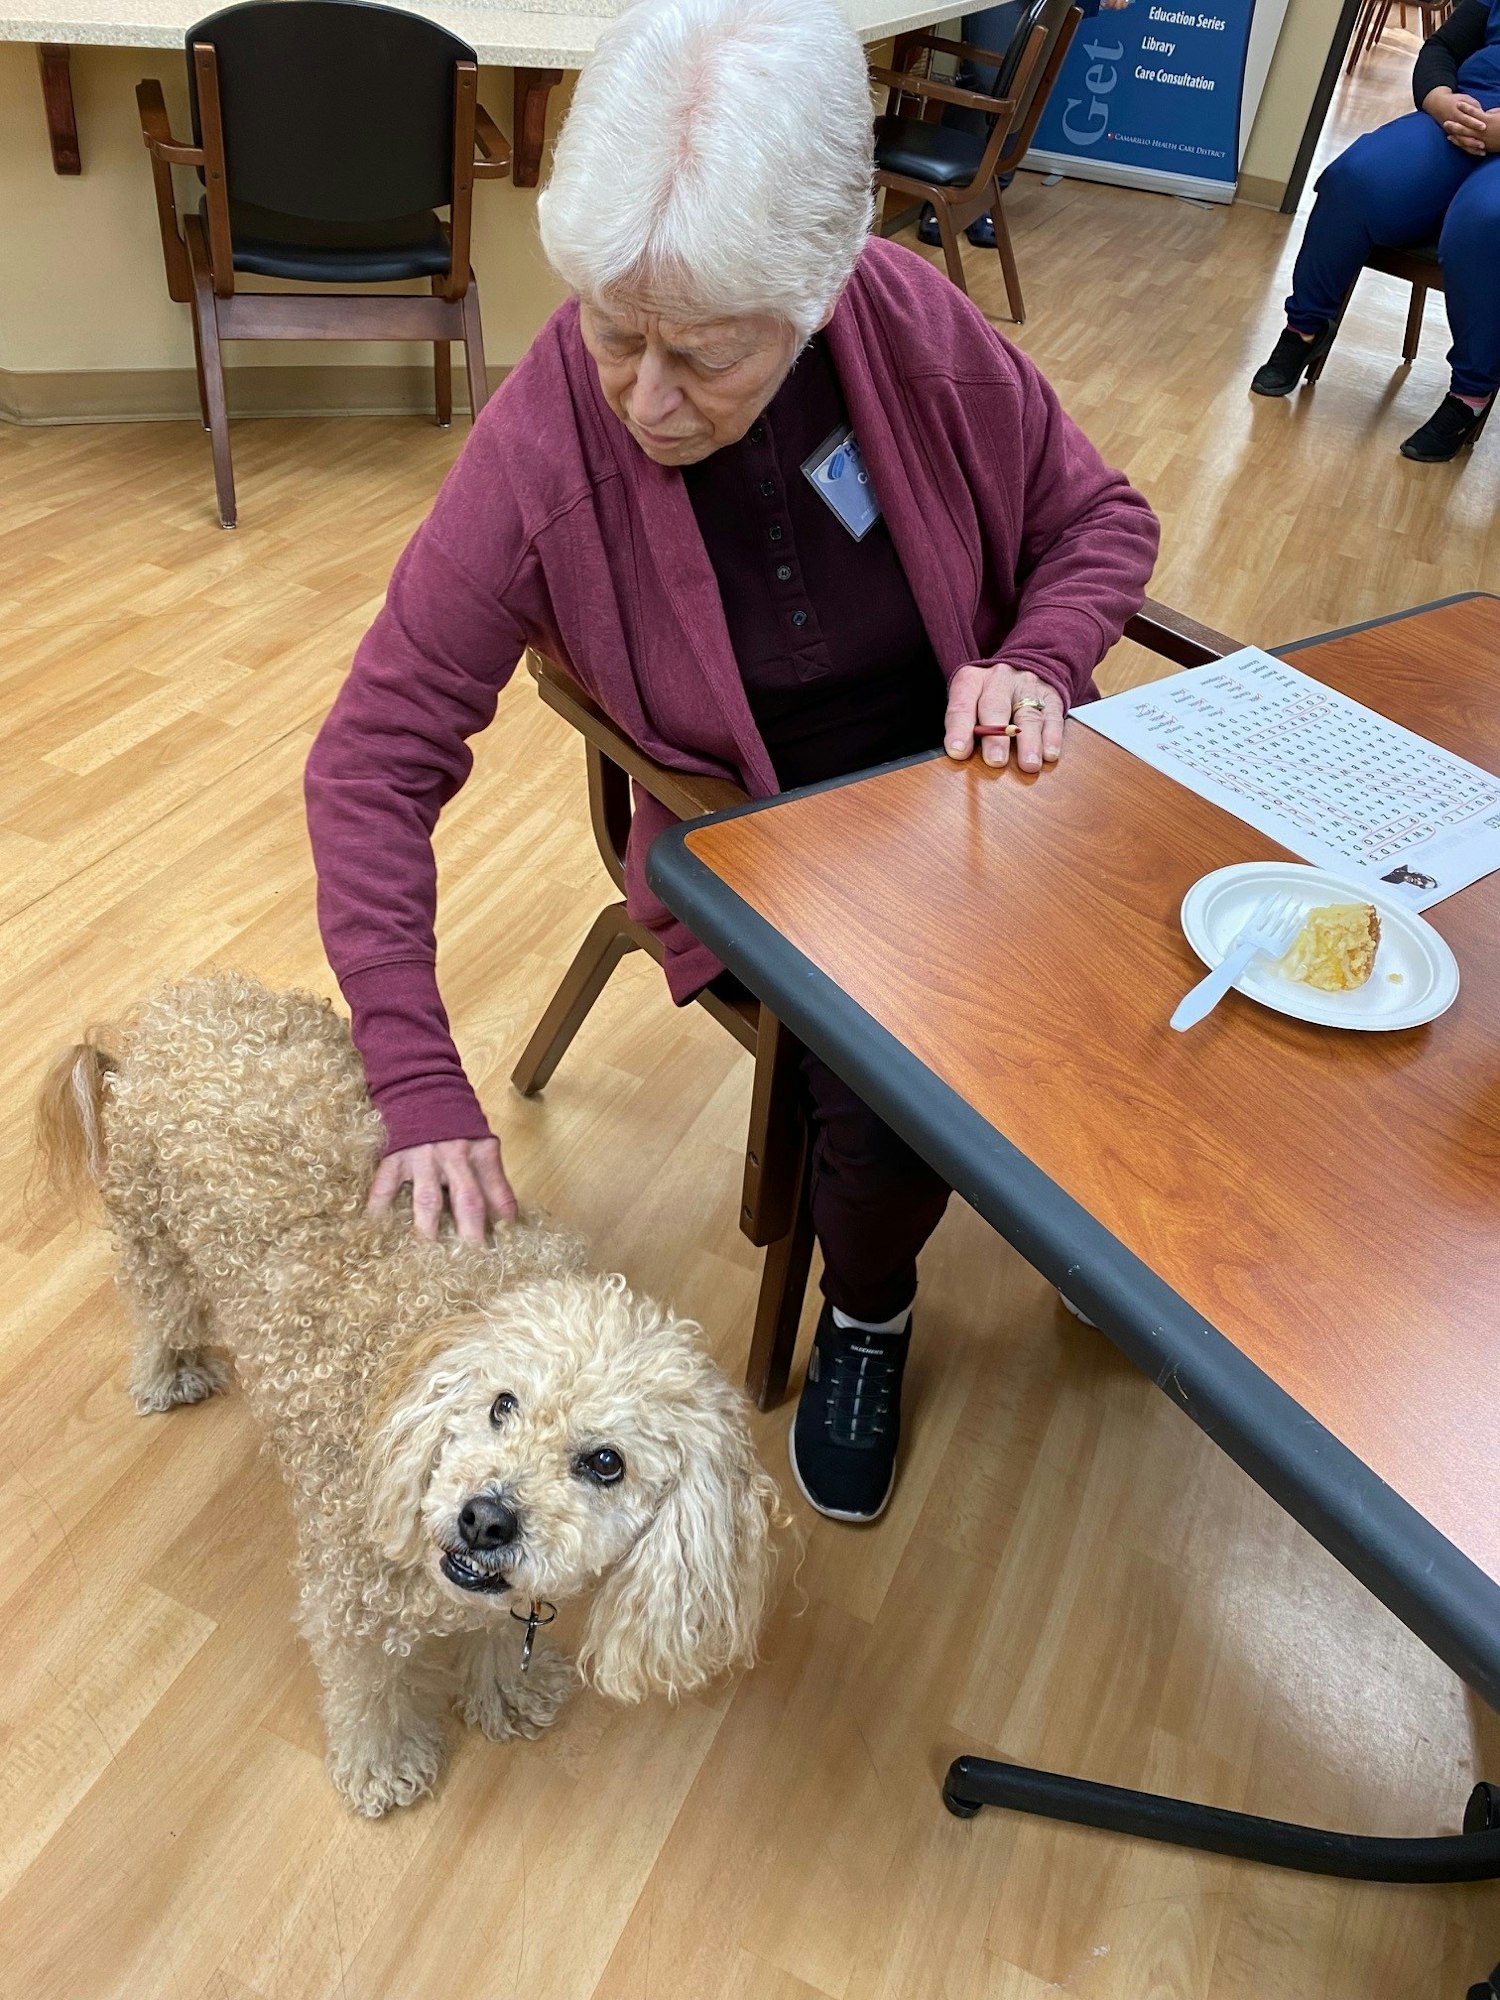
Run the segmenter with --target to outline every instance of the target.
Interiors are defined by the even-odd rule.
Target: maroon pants
[[[802,1059],[814,1131],[811,1207],[815,1232],[825,1260],[821,1287],[829,1303],[855,1319],[876,1322],[893,1318],[913,1302],[917,1283],[916,1259],[941,1218],[951,1190],[930,1167],[829,1068],[809,1052]]]

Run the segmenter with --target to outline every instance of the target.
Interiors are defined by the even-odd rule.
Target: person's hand
[[[1060,758],[1063,743],[1065,707],[1058,693],[1034,674],[999,663],[991,666],[968,664],[958,669],[949,685],[943,743],[948,757],[961,761],[968,758],[975,748],[975,724],[1003,725],[1014,720],[1021,732],[1013,739],[1002,736],[981,738],[984,762],[1001,767],[1007,763],[1013,741],[1021,770],[1033,773]]]
[[[516,1219],[517,1202],[504,1171],[498,1139],[490,1138],[443,1141],[400,1150],[385,1156],[374,1177],[367,1207],[372,1215],[389,1212],[402,1185],[411,1184],[414,1227],[419,1235],[431,1241],[437,1238],[445,1204],[452,1214],[459,1237],[468,1244],[483,1244],[490,1223]]]
[[[1438,121],[1451,144],[1480,158],[1490,149],[1487,143],[1487,114],[1473,97],[1462,93],[1442,92],[1448,102],[1438,105]],[[1424,102],[1424,110],[1428,109],[1440,93],[1434,90]]]

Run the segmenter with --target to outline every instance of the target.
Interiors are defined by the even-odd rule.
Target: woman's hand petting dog
[[[390,1211],[403,1185],[411,1185],[414,1228],[426,1240],[437,1240],[446,1204],[462,1242],[481,1245],[493,1223],[516,1221],[519,1206],[503,1167],[500,1142],[492,1137],[483,1139],[455,1139],[393,1151],[383,1159],[374,1177],[367,1206],[373,1215]]]

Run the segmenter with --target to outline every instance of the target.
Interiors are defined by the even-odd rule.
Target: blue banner
[[[1192,183],[1186,190],[1224,199],[1232,197],[1239,166],[1241,102],[1255,0],[1082,0],[1085,13],[1042,117],[1028,164],[1085,172],[1093,177],[1150,186],[1173,182]]]

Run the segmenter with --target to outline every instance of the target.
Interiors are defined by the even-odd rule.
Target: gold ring
[[[1023,709],[1033,709],[1039,712],[1046,713],[1046,704],[1042,699],[1027,695],[1015,699],[1012,704],[1012,715]]]

